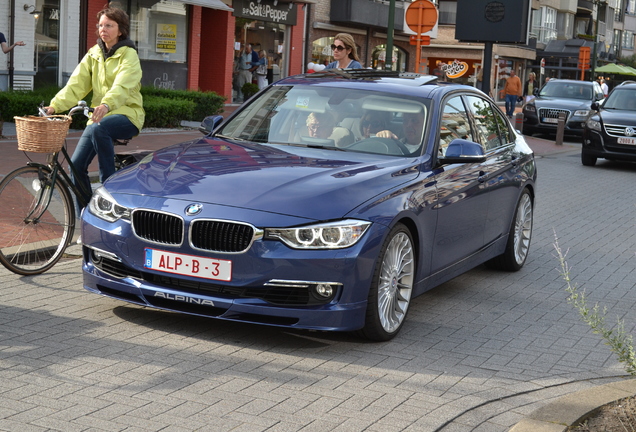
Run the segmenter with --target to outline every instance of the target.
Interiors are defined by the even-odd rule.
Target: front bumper
[[[636,145],[628,145],[618,144],[617,138],[598,131],[585,128],[583,135],[582,146],[582,153],[595,157],[615,160],[636,161]]]
[[[364,325],[368,295],[383,230],[378,224],[373,224],[357,244],[347,249],[302,251],[289,248],[277,241],[257,240],[247,252],[240,254],[215,254],[189,249],[187,245],[180,246],[175,252],[216,259],[232,260],[232,281],[225,282],[173,274],[144,268],[144,249],[158,247],[134,236],[129,222],[108,223],[85,211],[82,226],[84,288],[91,292],[143,306],[220,319],[303,329],[348,331],[360,329]],[[335,292],[326,299],[316,295],[317,284],[329,284]]]
[[[557,131],[558,123],[550,123],[542,121],[538,117],[536,112],[523,109],[524,118],[523,129],[525,133],[538,133],[555,134]],[[566,119],[564,131],[565,134],[571,135],[582,136],[584,127],[587,117],[575,116],[571,115]]]

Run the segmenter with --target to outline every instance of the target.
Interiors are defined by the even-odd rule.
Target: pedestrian
[[[535,98],[535,95],[538,91],[538,87],[536,79],[535,80],[536,76],[534,72],[530,72],[527,80],[524,86],[523,92],[523,96],[525,99],[525,103],[529,102]]]
[[[128,139],[139,134],[145,119],[142,96],[140,92],[142,72],[136,46],[128,37],[130,27],[128,15],[122,9],[106,7],[97,14],[97,44],[90,48],[70,77],[66,86],[59,91],[45,109],[48,115],[68,110],[92,92],[91,105],[94,110],[72,156],[71,160],[77,171],[73,176],[73,181],[89,200],[92,192],[87,168],[96,155],[99,163],[100,179],[102,183],[115,172],[113,140]]]
[[[237,102],[243,102],[244,100],[243,90],[242,88],[245,83],[252,83],[252,74],[257,67],[255,64],[259,62],[259,57],[257,53],[252,50],[252,45],[248,43],[244,45],[244,47],[237,60],[236,71],[238,75],[237,84],[238,88],[237,93]]]
[[[505,102],[506,114],[510,119],[513,116],[518,98],[522,97],[523,91],[521,82],[514,70],[511,70],[509,78],[507,79],[504,87],[502,91],[505,96]]]
[[[267,54],[265,50],[261,50],[259,53],[259,60],[256,65],[257,67],[255,72],[257,77],[257,83],[260,91],[268,85],[267,76],[267,69],[268,63],[266,55]]]
[[[360,69],[363,67],[360,63],[355,42],[353,36],[347,33],[339,33],[334,37],[334,42],[331,47],[335,61],[330,63],[326,67],[326,69]]]
[[[602,77],[600,81],[601,88],[603,92],[605,98],[608,96],[609,90],[608,86],[604,79]]]
[[[5,37],[3,33],[1,31],[0,33],[0,46],[2,47],[2,51],[6,54],[13,50],[16,46],[25,46],[26,44],[22,41],[15,42],[15,43],[9,46]]]

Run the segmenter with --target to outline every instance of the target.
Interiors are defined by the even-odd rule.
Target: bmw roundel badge
[[[198,214],[202,211],[203,205],[200,203],[194,203],[186,207],[185,211],[186,215],[191,216],[193,216]]]

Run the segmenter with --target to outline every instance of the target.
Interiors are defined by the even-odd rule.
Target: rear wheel
[[[507,244],[504,253],[490,260],[486,263],[488,267],[508,271],[517,271],[523,267],[527,258],[532,235],[533,219],[533,202],[529,191],[525,188],[518,202],[513,221],[509,234]]]
[[[51,185],[51,173],[48,168],[35,166],[17,169],[5,177],[0,184],[0,261],[6,268],[15,273],[25,275],[39,274],[51,268],[62,256],[73,235],[75,219],[75,214],[73,202],[66,186],[61,179],[57,179],[55,185]]]
[[[593,166],[595,165],[597,161],[597,157],[582,152],[581,155],[581,161],[584,166]]]
[[[368,299],[365,326],[359,333],[364,337],[372,340],[383,341],[392,339],[400,330],[405,320],[410,302],[415,278],[416,264],[416,258],[411,235],[407,228],[402,224],[398,224],[393,228],[385,241],[376,266]]]

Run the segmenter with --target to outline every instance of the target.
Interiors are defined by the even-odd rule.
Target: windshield
[[[632,89],[620,89],[618,88],[611,92],[611,93],[606,100],[602,108],[609,109],[616,109],[625,110],[636,111],[636,90]]]
[[[295,86],[272,86],[219,130],[217,136],[233,139],[264,143],[313,147],[399,156],[414,155],[421,153],[424,130],[428,110],[425,102],[387,93],[318,86],[299,85]]]
[[[593,88],[589,85],[566,82],[549,81],[543,88],[540,93],[540,97],[550,97],[562,99],[574,99],[591,100],[593,95]]]

